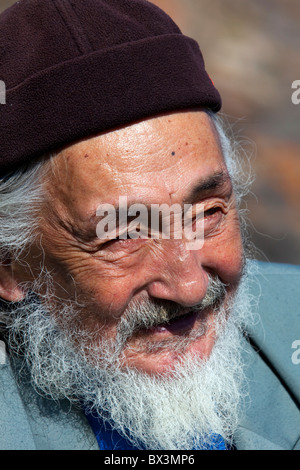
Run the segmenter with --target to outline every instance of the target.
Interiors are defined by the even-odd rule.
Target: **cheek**
[[[83,270],[81,265],[80,270],[72,269],[72,274],[80,291],[84,294],[87,299],[102,307],[104,311],[112,312],[117,316],[121,315],[128,305],[130,301],[144,289],[149,279],[157,269],[157,256],[153,255],[152,250],[148,247],[144,247],[144,249],[125,255],[114,261],[105,261],[94,258],[89,260]]]
[[[130,275],[124,276],[111,275],[103,274],[101,269],[90,269],[84,270],[77,274],[73,273],[72,276],[75,282],[75,294],[70,292],[71,298],[84,308],[77,309],[76,316],[73,320],[74,325],[78,324],[79,328],[83,327],[92,333],[101,332],[101,336],[109,338],[115,338],[116,328],[118,323],[131,298],[133,279]]]
[[[227,225],[219,235],[206,240],[202,249],[199,255],[201,259],[202,267],[218,275],[222,281],[226,283],[235,284],[239,282],[243,270],[244,260],[244,255],[240,224],[236,218],[232,223]]]
[[[121,315],[129,302],[136,287],[136,281],[138,277],[138,272],[130,270],[128,271],[116,267],[108,269],[97,265],[98,266],[90,266],[88,270],[82,271],[78,275],[74,274],[74,278],[77,286],[77,291],[79,290],[84,300],[95,305],[104,312],[115,317],[115,318]]]

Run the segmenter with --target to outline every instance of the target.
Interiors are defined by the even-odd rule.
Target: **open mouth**
[[[183,334],[189,332],[193,327],[199,315],[199,311],[192,310],[186,313],[170,320],[166,322],[150,328],[149,331],[152,333],[164,333],[168,332],[174,334]]]

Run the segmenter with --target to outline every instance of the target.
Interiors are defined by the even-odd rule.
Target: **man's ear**
[[[0,298],[10,302],[17,302],[21,301],[25,298],[26,294],[20,287],[17,280],[15,279],[13,271],[13,267],[12,262],[9,256],[4,259],[0,259]]]

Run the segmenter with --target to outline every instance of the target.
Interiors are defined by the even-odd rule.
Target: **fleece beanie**
[[[220,96],[206,72],[202,55],[197,43],[184,35],[170,17],[152,3],[145,0],[21,0],[0,14],[0,79],[6,88],[5,104],[0,102],[0,176],[39,156],[80,139],[154,115],[188,108],[203,107],[218,112],[221,106]]]

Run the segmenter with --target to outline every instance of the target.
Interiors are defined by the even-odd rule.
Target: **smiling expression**
[[[146,300],[171,302],[181,307],[180,317],[172,325],[146,329],[137,336],[129,339],[132,347],[138,342],[139,350],[128,350],[124,360],[126,364],[151,373],[163,372],[178,360],[177,353],[170,347],[159,353],[149,353],[141,347],[144,339],[152,343],[191,332],[197,323],[197,314],[186,315],[206,296],[209,275],[219,278],[227,287],[227,299],[236,290],[243,266],[243,251],[238,213],[231,182],[213,124],[207,114],[201,111],[187,111],[158,116],[77,143],[64,149],[53,158],[46,183],[47,197],[41,212],[40,229],[44,254],[44,262],[57,281],[56,294],[62,298],[76,298],[85,302],[88,308],[80,313],[80,320],[88,330],[113,339],[116,335],[117,327],[128,306]],[[204,243],[200,250],[188,250],[186,240],[128,239],[100,240],[96,234],[97,219],[96,212],[100,204],[108,203],[117,206],[119,197],[126,195],[129,204],[142,203],[148,206],[152,204],[204,204]],[[206,334],[192,342],[187,350],[208,358],[215,340],[212,315],[207,312],[209,329]],[[32,249],[30,262],[33,272],[39,267],[39,247]]]

